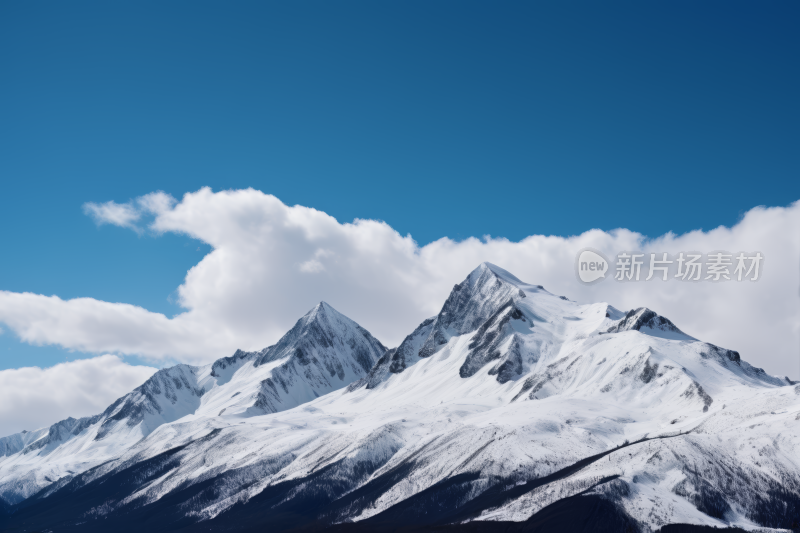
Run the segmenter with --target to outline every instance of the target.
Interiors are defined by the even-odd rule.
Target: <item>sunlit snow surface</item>
[[[523,521],[553,502],[579,493],[600,494],[618,503],[646,531],[672,522],[751,528],[764,525],[763,508],[777,485],[797,495],[800,489],[800,389],[740,361],[737,353],[698,341],[646,308],[623,313],[605,304],[580,305],[522,281],[486,262],[455,288],[439,315],[424,322],[397,350],[387,352],[367,332],[323,303],[311,312],[273,348],[233,356],[199,369],[183,365],[162,371],[97,417],[70,422],[69,428],[7,437],[0,446],[0,496],[13,504],[44,488],[53,493],[80,472],[82,484],[188,443],[176,456],[174,468],[121,499],[94,511],[98,516],[125,505],[153,503],[180,487],[214,478],[219,487],[213,500],[186,506],[186,514],[205,521],[281,482],[305,479],[329,465],[334,500],[403,465],[405,473],[374,497],[338,510],[335,522],[368,519],[442,481],[459,474],[474,474],[463,491],[463,505],[498,483],[514,486],[548,475],[589,456],[611,450],[609,454],[567,476],[524,493],[470,519]],[[313,488],[301,482],[284,496],[289,500]]]

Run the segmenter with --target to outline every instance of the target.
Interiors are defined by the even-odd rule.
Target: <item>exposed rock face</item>
[[[377,359],[386,351],[385,347],[366,330],[323,302],[297,322],[293,328],[276,344],[263,350],[256,362],[257,366],[292,355],[296,356],[300,365],[321,364],[329,375],[344,376],[344,366],[356,367],[365,373],[369,372]],[[344,360],[339,356],[346,354]]]
[[[522,358],[519,341],[510,322],[515,321],[528,322],[523,313],[514,305],[514,301],[510,299],[482,324],[473,337],[472,341],[469,345],[469,353],[459,372],[462,378],[469,377],[475,374],[481,368],[488,363],[502,358],[503,359],[488,372],[492,375],[497,375],[498,382],[505,383],[522,372]]]
[[[261,353],[257,352],[246,352],[239,349],[231,356],[218,359],[212,365],[211,376],[219,378],[223,376],[226,371],[230,371],[230,369],[238,369],[244,361],[256,358]]]
[[[373,388],[392,374],[399,374],[421,359],[427,358],[438,352],[451,338],[469,333],[496,319],[501,309],[505,309],[508,304],[526,297],[526,293],[515,284],[522,282],[506,271],[489,263],[483,263],[463,281],[454,287],[438,315],[425,320],[376,368],[370,374],[369,379],[353,383],[347,390],[355,390],[361,387]],[[500,341],[506,341],[508,332],[498,323],[499,331],[491,331],[492,339],[499,341],[489,349],[488,344],[481,345],[480,352],[473,356],[463,370],[463,377],[471,375],[484,364],[500,357],[499,347]],[[504,383],[521,371],[521,356],[515,355],[512,350],[507,361],[502,362],[492,371]],[[490,326],[484,327],[484,335]]]
[[[619,321],[608,329],[606,333],[616,333],[626,331],[640,331],[644,328],[657,331],[676,333],[681,335],[685,335],[682,331],[677,328],[672,322],[665,318],[646,308],[639,308],[630,311]]]
[[[524,298],[526,294],[513,284],[506,281],[507,277],[519,281],[508,273],[489,263],[484,263],[469,275],[466,280],[454,287],[440,312],[435,318],[428,336],[419,350],[419,357],[425,358],[435,353],[454,335],[460,335],[473,331],[484,323],[510,300]]]
[[[94,440],[101,440],[107,437],[120,423],[129,428],[141,426],[143,436],[148,434],[161,424],[176,420],[194,411],[200,404],[200,399],[205,392],[198,382],[198,368],[187,365],[178,365],[157,372],[143,384],[115,402],[100,415],[92,420],[90,425],[101,421]]]
[[[435,318],[429,318],[424,321],[408,336],[403,341],[400,345],[390,357],[388,371],[392,373],[399,373],[406,369],[407,366],[416,362],[416,357],[419,355],[421,348],[429,338],[434,328]]]
[[[60,444],[81,433],[85,429],[99,420],[101,415],[76,419],[70,417],[49,427],[47,435],[35,441],[28,446],[24,448],[23,453],[27,454],[37,450],[41,450],[47,448],[52,449],[56,447]]]

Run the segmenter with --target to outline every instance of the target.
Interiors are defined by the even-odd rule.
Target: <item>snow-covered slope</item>
[[[344,531],[388,530],[469,523],[473,531],[508,531],[510,521],[543,531],[655,531],[668,524],[785,528],[800,527],[800,388],[743,362],[737,352],[699,341],[653,311],[643,308],[624,313],[606,304],[581,305],[524,282],[496,266],[484,263],[454,288],[439,314],[425,321],[395,349],[386,351],[356,325],[336,334],[338,355],[348,345],[350,358],[327,356],[329,325],[318,335],[308,314],[280,343],[257,354],[240,353],[209,366],[183,388],[204,391],[191,414],[164,422],[117,449],[117,454],[60,478],[18,506],[6,521],[9,526],[22,524],[61,531],[136,530],[145,523],[155,531],[228,531],[269,526],[271,530],[336,527]],[[38,475],[54,467],[61,445],[37,463],[24,462],[25,448],[0,462],[0,485],[27,469]],[[368,372],[358,353],[369,344],[372,367]],[[70,457],[85,457],[84,450],[75,450]]]
[[[113,403],[102,414],[77,420],[70,418],[43,429],[13,435],[0,441],[0,498],[9,503],[16,503],[58,480],[69,479],[76,474],[120,456],[127,449],[163,425],[180,420],[196,420],[207,416],[240,418],[285,410],[343,387],[367,374],[372,365],[387,349],[361,327],[323,302],[308,313],[275,345],[258,352],[237,351],[234,355],[202,367],[180,365],[160,370],[142,385]]]
[[[12,455],[18,452],[32,442],[36,441],[47,433],[49,428],[44,428],[34,431],[28,431],[26,430],[6,437],[0,438],[0,457]]]

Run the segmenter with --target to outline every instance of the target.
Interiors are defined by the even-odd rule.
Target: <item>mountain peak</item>
[[[641,307],[630,311],[626,315],[611,326],[605,333],[620,333],[626,331],[639,331],[643,333],[647,333],[654,336],[677,339],[697,340],[683,332],[668,319],[645,307]]]
[[[261,382],[252,414],[260,414],[282,410],[343,387],[366,376],[379,358],[386,352],[386,348],[365,329],[323,301],[305,315],[274,345],[262,350],[254,363],[255,367],[274,362],[278,365],[270,370],[270,376]],[[301,382],[307,385],[297,388]]]
[[[454,336],[458,336],[475,330],[511,303],[526,298],[526,293],[519,287],[524,286],[535,290],[542,287],[527,285],[509,272],[489,262],[483,262],[460,283],[455,285],[438,315],[424,321],[416,330],[406,337],[397,349],[381,358],[377,366],[373,368],[368,377],[352,384],[348,390],[354,390],[366,384],[368,388],[372,388],[386,378],[389,373],[399,373],[420,360],[431,356],[438,351]]]
[[[310,312],[313,313],[322,312],[326,312],[326,310],[330,310],[335,311],[335,309],[324,301],[320,301]]]
[[[275,345],[264,350],[262,352],[272,351],[273,355],[280,350],[280,346],[287,340],[291,341],[309,335],[316,337],[322,336],[326,337],[339,336],[351,331],[355,332],[366,333],[361,326],[326,302],[321,301],[296,322],[294,327]],[[266,361],[266,357],[262,357],[261,362]]]
[[[296,322],[292,329],[288,332],[274,345],[263,350],[259,359],[255,362],[256,366],[285,357],[296,351],[299,346],[310,344],[322,349],[332,347],[335,339],[344,339],[353,337],[364,340],[370,347],[369,351],[377,350],[375,355],[370,357],[371,361],[366,371],[371,367],[372,362],[383,354],[386,348],[358,324],[335,309],[323,300]]]
[[[305,319],[307,323],[314,321],[324,320],[328,318],[334,318],[339,319],[340,317],[346,320],[350,320],[348,318],[339,312],[329,304],[321,300],[317,305],[308,312],[301,320]]]
[[[524,283],[511,273],[500,267],[488,261],[484,261],[468,275],[467,280],[471,282],[474,280],[476,281],[484,274],[488,274],[500,279],[505,282],[517,285],[524,285]]]

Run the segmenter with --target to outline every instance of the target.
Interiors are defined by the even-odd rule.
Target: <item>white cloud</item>
[[[162,191],[157,191],[140,197],[134,200],[123,204],[119,204],[113,201],[102,203],[87,202],[83,206],[84,213],[92,218],[97,225],[111,224],[130,229],[141,234],[143,229],[137,224],[144,214],[158,215],[171,209],[175,203],[175,199]]]
[[[129,353],[157,359],[172,358],[188,362],[206,362],[233,352],[235,348],[259,349],[277,340],[303,314],[323,299],[364,326],[388,345],[395,345],[422,320],[438,311],[452,287],[483,260],[498,264],[525,280],[580,302],[606,301],[623,310],[644,305],[669,318],[688,333],[706,341],[740,351],[744,358],[776,374],[797,376],[800,317],[798,289],[800,201],[784,208],[754,208],[734,228],[721,227],[707,232],[697,231],[678,236],[669,234],[647,242],[642,236],[624,229],[608,232],[593,230],[571,238],[535,235],[515,243],[502,238],[470,239],[458,242],[445,238],[421,247],[383,222],[362,219],[343,225],[323,212],[301,206],[286,206],[275,197],[250,189],[214,193],[208,188],[185,195],[179,203],[163,193],[149,195],[129,204],[153,215],[152,231],[183,233],[209,244],[213,250],[189,271],[177,294],[185,312],[171,319],[138,307],[83,298],[66,301],[41,295],[0,292],[0,320],[28,343],[53,344],[83,351]],[[691,250],[759,251],[766,257],[760,282],[703,283],[651,282],[619,284],[609,280],[589,287],[578,283],[573,271],[575,254],[584,247],[595,247],[610,257],[623,249],[674,253]],[[129,228],[127,219],[117,224]]]
[[[111,201],[100,204],[87,201],[83,206],[83,211],[93,219],[97,225],[110,224],[132,229],[138,232],[140,230],[135,223],[140,219],[141,215],[139,209],[131,203],[121,204]]]
[[[300,264],[299,268],[301,272],[312,273],[312,274],[322,272],[325,270],[325,266],[321,260],[326,257],[333,255],[333,254],[330,250],[318,249],[315,253],[313,258]]]
[[[161,191],[155,191],[157,192],[150,193],[141,197],[137,198],[136,202],[140,209],[145,212],[157,215],[165,212],[171,209],[174,205],[176,201],[173,197]]]
[[[141,384],[155,372],[156,368],[128,365],[112,354],[99,357],[63,363],[46,369],[30,367],[0,371],[0,437],[19,432],[24,429],[31,430],[47,426],[71,416],[76,418],[100,413],[115,400]]]

